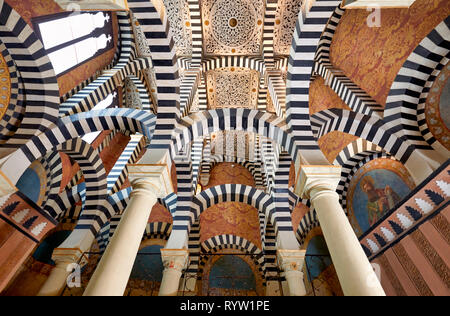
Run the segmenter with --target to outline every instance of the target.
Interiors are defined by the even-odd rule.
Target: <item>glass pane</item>
[[[95,38],[89,38],[87,39],[82,41],[76,44],[75,45],[78,58],[78,63],[80,63],[88,59],[93,56],[94,56],[97,51],[97,47],[96,40]]]
[[[57,74],[61,73],[77,64],[77,58],[76,51],[74,45],[69,46],[49,54],[49,57],[51,61],[56,74]]]
[[[71,16],[69,22],[71,26],[73,34],[73,38],[75,39],[90,34],[95,28],[93,21],[93,14],[76,14],[78,15]]]
[[[73,39],[72,33],[70,25],[67,21],[67,17],[62,19],[46,22],[39,24],[39,26],[44,46],[47,50],[51,48],[69,41]]]

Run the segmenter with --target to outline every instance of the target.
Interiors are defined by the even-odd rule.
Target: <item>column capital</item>
[[[85,265],[88,261],[88,259],[79,248],[55,248],[52,255],[52,259],[57,265],[60,264],[66,264],[77,263],[81,266]]]
[[[305,198],[311,199],[315,193],[311,191],[319,192],[317,191],[330,191],[335,192],[341,178],[341,166],[323,165],[301,165],[300,168],[297,180],[296,188],[296,192],[300,197]]]
[[[181,273],[182,271],[183,270],[187,268],[189,261],[189,251],[185,249],[161,249],[161,255],[163,263],[165,269],[174,269]]]
[[[140,191],[150,191],[154,194],[159,198],[164,198],[168,195],[173,192],[173,186],[168,165],[166,164],[129,164],[128,169],[130,182],[133,188],[134,194],[139,194]]]
[[[279,266],[283,271],[288,272],[302,272],[304,262],[306,253],[306,250],[295,250],[281,249],[277,249],[277,261]]]

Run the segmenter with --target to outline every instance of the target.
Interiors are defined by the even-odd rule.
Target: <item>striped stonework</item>
[[[172,134],[177,124],[180,114],[180,79],[175,47],[168,20],[167,15],[161,16],[151,1],[147,0],[128,0],[128,6],[134,16],[138,21],[145,36],[150,50],[156,78],[156,86],[158,98],[158,117],[155,134],[153,140],[150,145],[150,148],[168,149],[171,144]]]
[[[194,97],[197,91],[197,89],[200,83],[200,79],[201,73],[199,69],[189,70],[185,72],[185,75],[181,83],[180,96],[180,112],[183,117],[187,115],[191,112],[191,108],[193,103]]]
[[[416,148],[426,150],[434,149],[448,155],[448,151],[439,144],[433,136],[428,128],[425,117],[425,104],[431,87],[443,68],[448,63],[450,56],[450,16],[443,20],[433,31],[424,38],[407,59],[400,70],[391,87],[386,103],[384,114],[384,119],[391,126],[392,130],[416,146]]]
[[[269,113],[265,113],[255,110],[238,108],[236,109],[219,109],[206,111],[199,113],[195,113],[182,119],[178,128],[175,134],[176,150],[180,150],[184,145],[199,137],[202,137],[218,131],[229,130],[237,130],[255,133],[272,139],[285,148],[290,154],[293,160],[297,157],[298,150],[302,149],[293,140],[291,136],[286,123],[283,119]]]
[[[274,59],[274,36],[275,18],[278,4],[279,0],[265,0],[265,5],[266,7],[264,20],[263,41],[263,54],[264,60],[268,68],[270,69],[274,68],[275,64]]]
[[[409,145],[392,132],[387,124],[383,121],[376,118],[342,109],[329,109],[314,114],[311,118],[311,122],[316,137],[319,138],[333,131],[339,131],[353,135],[369,141],[378,146],[401,162],[405,164],[408,160],[413,155],[414,147]]]
[[[47,127],[56,121],[58,117],[59,93],[59,89],[54,71],[50,61],[41,42],[31,28],[19,14],[8,5],[5,1],[0,0],[0,35],[2,42],[8,51],[20,76],[20,81],[23,85],[23,95],[26,100],[25,111],[21,120],[20,126],[8,124],[0,124],[6,129],[11,128],[9,135],[6,138],[8,143],[1,145],[4,147],[18,147],[27,142],[28,139],[40,133]],[[18,87],[14,87],[16,92]]]
[[[201,245],[201,254],[209,254],[220,253],[220,250],[225,249],[235,249],[240,250],[247,254],[251,255],[251,258],[256,265],[264,280],[266,275],[265,261],[263,252],[255,245],[244,238],[235,235],[226,234],[222,235],[216,236],[204,241]],[[204,265],[208,261],[209,257],[204,255],[198,267],[198,274],[200,277],[203,273]]]
[[[189,8],[190,16],[190,26],[192,33],[192,61],[191,59],[190,69],[200,68],[201,65],[203,48],[202,41],[202,25],[200,7],[200,1],[196,0],[187,0]]]
[[[145,138],[141,135],[131,135],[131,139],[122,153],[109,173],[107,177],[107,186],[109,194],[118,192],[128,177],[128,173],[127,164],[132,164],[136,162],[145,145]]]
[[[326,160],[319,148],[316,140],[312,132],[309,111],[309,90],[314,64],[315,53],[317,49],[322,32],[324,31],[329,19],[341,1],[319,0],[315,0],[307,11],[299,15],[294,34],[289,63],[287,80],[286,119],[287,123],[292,129],[292,137],[298,142],[300,146],[308,150],[304,155],[310,164],[326,164]]]

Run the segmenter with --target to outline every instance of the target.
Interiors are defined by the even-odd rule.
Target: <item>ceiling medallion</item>
[[[256,55],[260,54],[262,46],[262,21],[264,17],[264,2],[261,0],[205,0],[202,4],[202,14],[205,27],[203,28],[205,44],[204,46],[205,54],[210,55],[245,54]]]

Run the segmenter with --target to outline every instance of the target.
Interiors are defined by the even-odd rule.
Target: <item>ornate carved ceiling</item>
[[[223,108],[242,108],[255,109],[257,105],[259,78],[259,72],[255,70],[251,70],[246,68],[232,68],[223,68],[212,70],[207,72],[207,80],[208,102],[210,109]]]
[[[305,1],[303,0],[279,0],[279,4],[276,13],[275,17],[274,36],[274,51],[275,55],[289,55],[292,42],[292,38],[294,31],[299,12],[302,5]]]
[[[177,53],[178,56],[192,56],[192,31],[190,27],[190,13],[188,4],[187,0],[163,0],[168,18],[171,29],[173,33],[174,40]]]
[[[203,47],[205,55],[261,55],[263,30],[264,12],[265,7],[264,0],[202,0],[201,8],[203,23]]]

